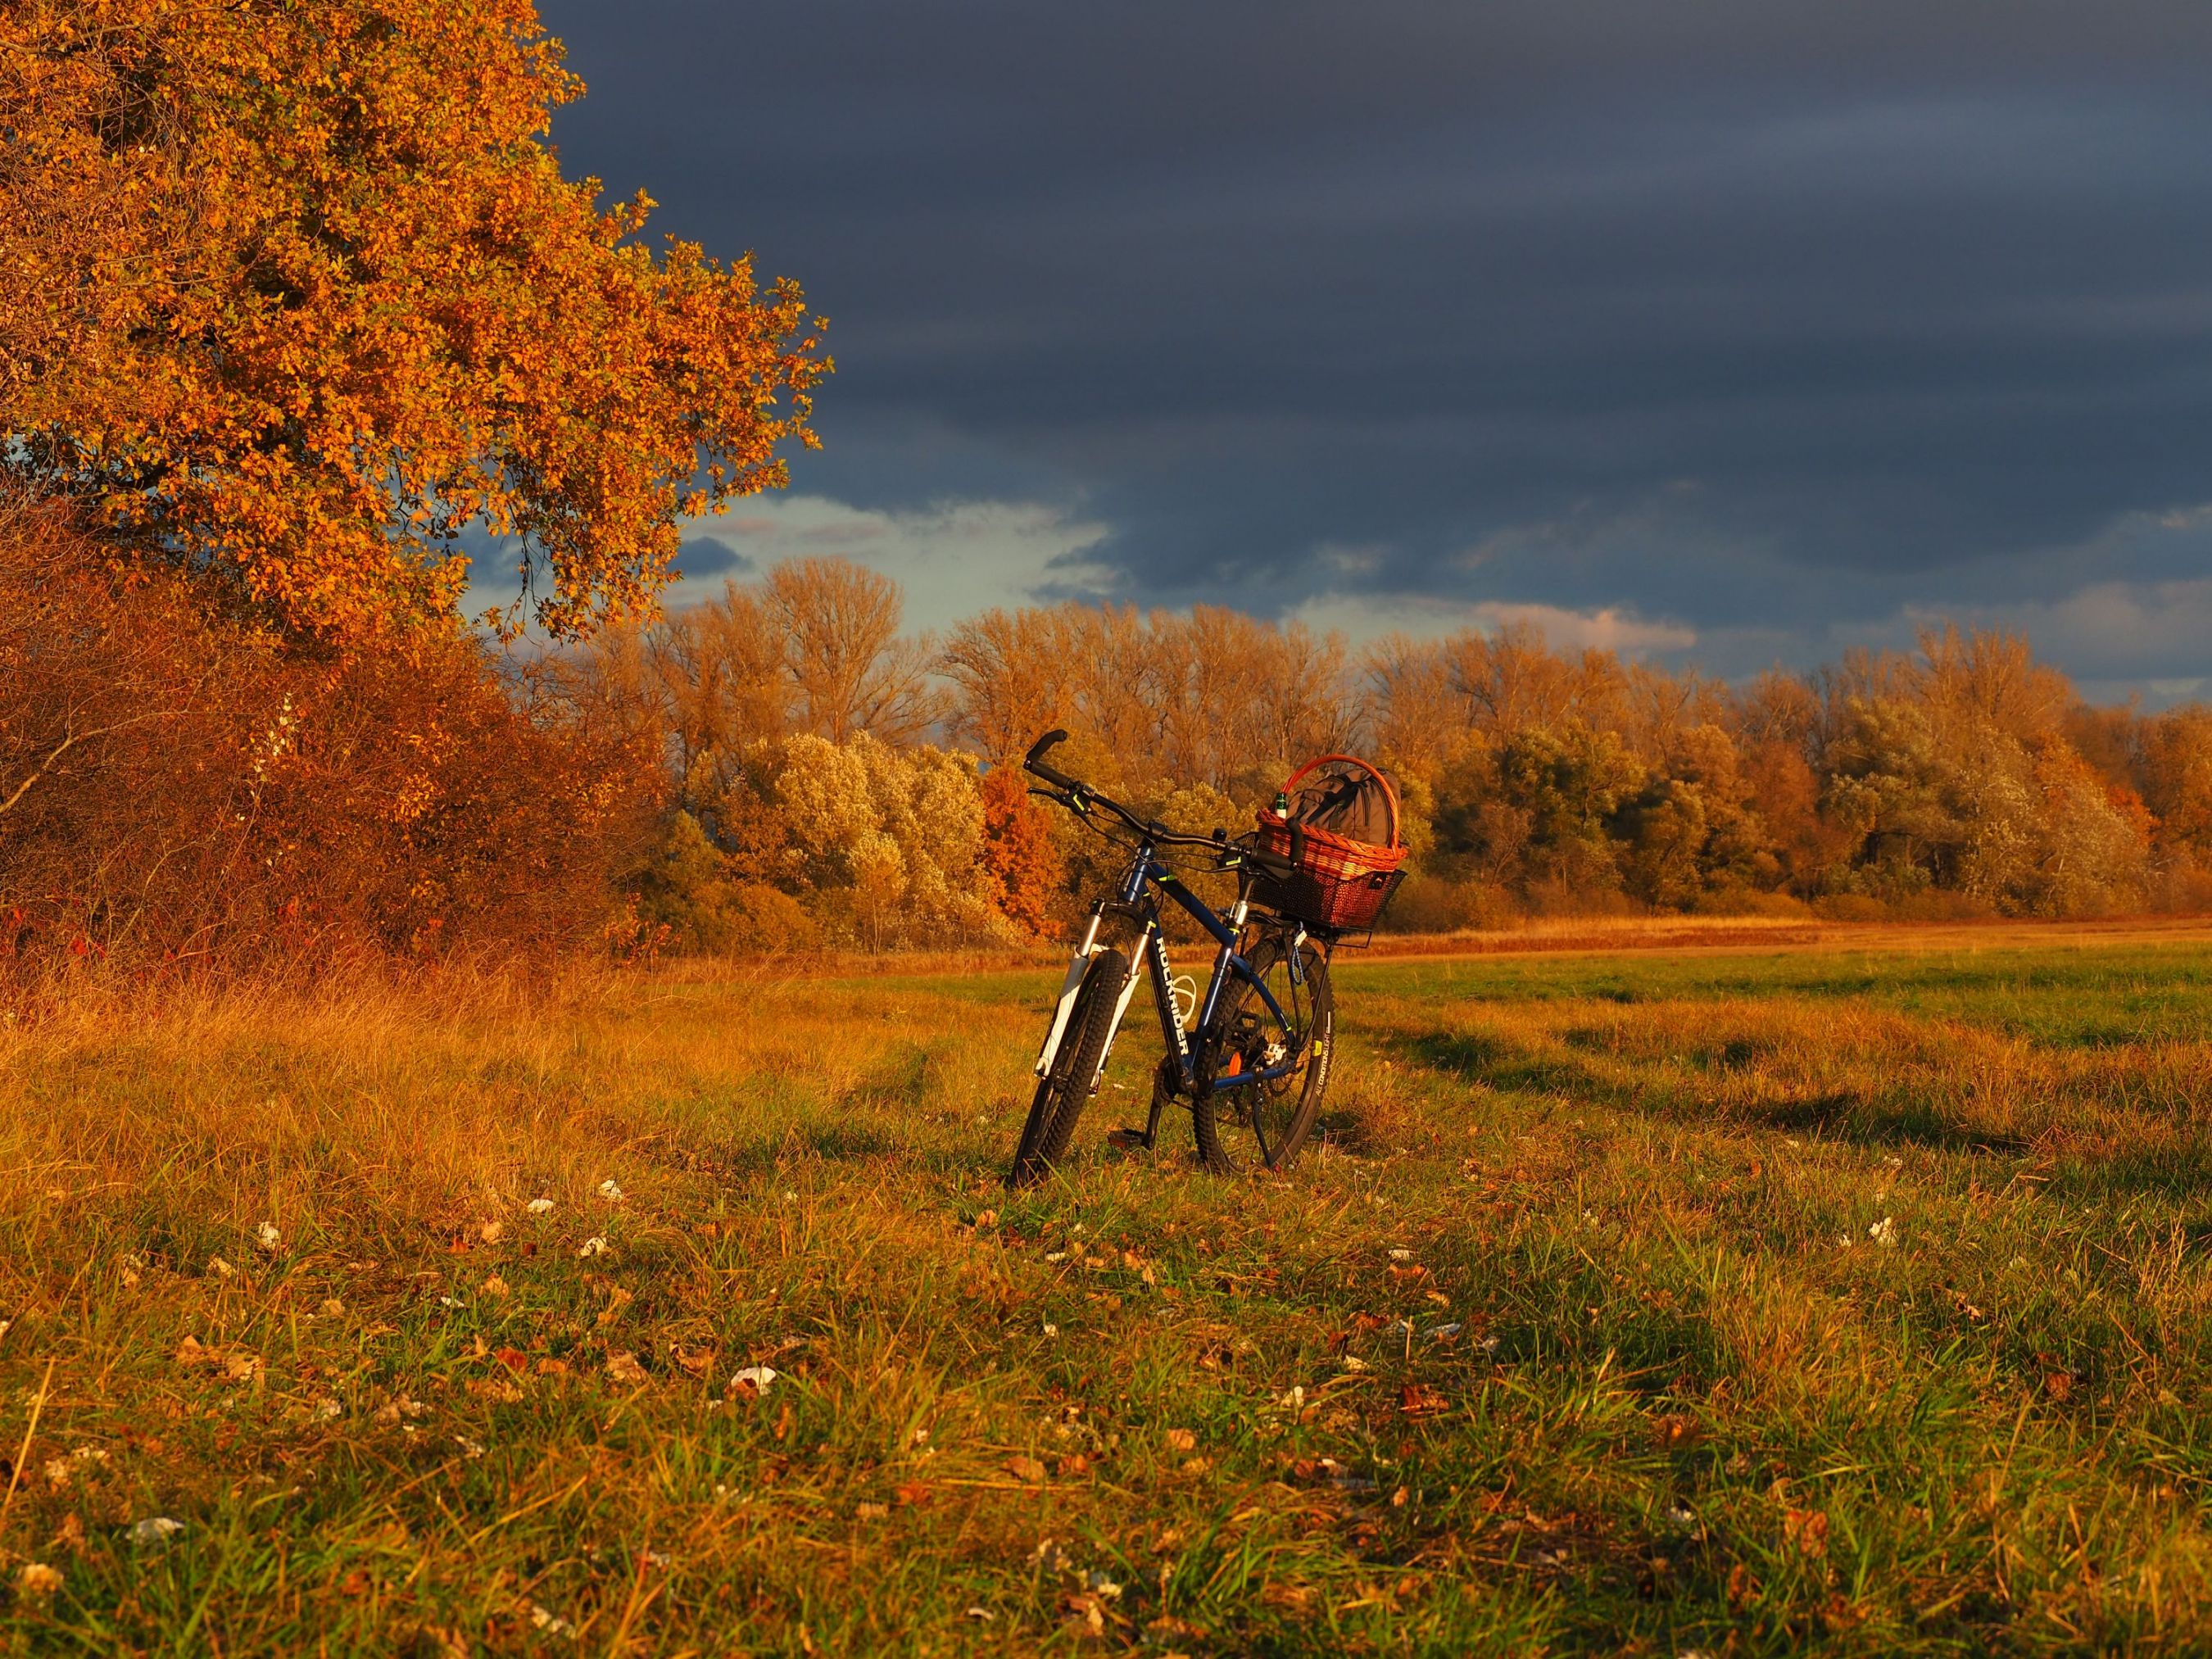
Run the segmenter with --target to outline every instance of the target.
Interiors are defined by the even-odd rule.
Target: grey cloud
[[[754,562],[719,538],[697,535],[683,541],[674,564],[683,580],[699,580],[750,572]]]
[[[1461,5],[1453,0],[1088,8],[846,0],[799,9],[555,0],[544,9],[592,91],[555,125],[568,163],[663,200],[662,227],[799,276],[831,318],[841,371],[820,399],[826,453],[796,459],[796,487],[867,507],[909,507],[950,497],[1046,501],[1112,526],[1085,562],[1114,565],[1128,597],[1286,610],[1346,583],[1342,548],[1366,550],[1359,580],[1376,594],[1605,608],[1687,621],[1706,635],[1828,646],[1838,626],[1881,629],[1911,605],[2055,605],[2091,581],[2179,581],[2208,569],[2202,538],[2116,534],[2115,526],[2212,497],[2212,8],[2138,0],[2091,8],[2036,0]]]

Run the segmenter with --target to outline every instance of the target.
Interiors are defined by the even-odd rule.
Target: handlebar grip
[[[1043,757],[1055,746],[1066,740],[1068,734],[1064,729],[1054,729],[1042,735],[1030,747],[1024,757],[1023,764],[1025,771],[1065,790],[1073,790],[1080,787],[1077,781],[1049,765]]]
[[[1279,879],[1287,879],[1295,875],[1297,868],[1295,861],[1272,852],[1259,845],[1257,836],[1240,837],[1236,844],[1237,856],[1241,862]]]

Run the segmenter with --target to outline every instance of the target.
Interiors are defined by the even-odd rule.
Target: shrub
[[[613,850],[638,829],[645,783],[634,756],[577,730],[500,676],[477,641],[451,631],[425,629],[390,648],[344,653],[283,639],[246,619],[206,614],[182,577],[117,574],[101,546],[56,514],[20,508],[0,529],[0,911],[10,922],[0,946],[20,968],[47,957],[103,957],[173,967],[270,958],[317,960],[351,951],[548,947],[592,936],[605,921]]]

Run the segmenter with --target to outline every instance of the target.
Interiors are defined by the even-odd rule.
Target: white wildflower
[[[528,1605],[528,1614],[534,1627],[548,1636],[562,1637],[573,1639],[577,1634],[576,1628],[572,1623],[533,1602]]]
[[[185,1524],[165,1515],[141,1519],[129,1527],[126,1536],[134,1546],[165,1546],[177,1534],[184,1531]]]
[[[611,1202],[621,1202],[625,1195],[616,1181],[611,1178],[602,1182],[598,1188],[599,1194],[602,1198]]]
[[[258,1247],[264,1250],[272,1252],[278,1249],[282,1242],[282,1237],[278,1230],[271,1223],[263,1222],[257,1230],[256,1239]]]
[[[577,1254],[580,1258],[592,1258],[604,1254],[608,1247],[608,1241],[604,1236],[594,1236],[586,1240],[579,1249]]]
[[[1389,1252],[1389,1259],[1395,1261],[1403,1262],[1412,1260],[1413,1253],[1410,1249],[1401,1248],[1393,1248]]]
[[[732,1388],[749,1388],[757,1395],[765,1395],[781,1374],[767,1365],[752,1365],[739,1370],[732,1376]]]
[[[1881,1248],[1887,1249],[1895,1248],[1898,1243],[1897,1230],[1891,1216],[1885,1216],[1868,1228],[1869,1237]]]
[[[544,1214],[554,1209],[554,1202],[550,1198],[542,1196],[532,1200],[526,1206],[528,1212],[534,1214]]]

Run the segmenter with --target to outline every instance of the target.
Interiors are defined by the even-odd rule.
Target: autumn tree
[[[943,708],[927,678],[933,651],[929,640],[900,637],[903,599],[897,582],[840,558],[807,558],[779,563],[769,574],[760,599],[782,632],[786,660],[798,703],[797,718],[802,728],[840,744],[862,731],[894,744],[916,740],[942,717]]]
[[[655,254],[638,240],[650,202],[601,206],[598,181],[565,179],[545,139],[550,112],[581,91],[527,0],[265,0],[184,7],[158,0],[22,0],[0,15],[0,467],[37,490],[72,500],[114,544],[206,580],[288,629],[354,642],[453,617],[470,571],[459,537],[471,526],[508,541],[537,623],[558,637],[641,610],[665,580],[683,519],[783,479],[787,446],[810,443],[809,392],[828,367],[794,284],[757,285],[748,260],[723,264],[677,240]]]
[[[1019,757],[1040,734],[1064,724],[1082,631],[1071,608],[1027,608],[1013,611],[994,608],[953,627],[940,655],[939,668],[954,686],[953,716],[957,733],[988,759],[1002,763]]]
[[[981,781],[983,817],[978,868],[987,883],[986,895],[1000,914],[1026,934],[1041,937],[1049,934],[1055,919],[1054,908],[1065,875],[1065,865],[1053,838],[1054,826],[1044,808],[1029,797],[1024,774],[1003,763],[992,769]]]

